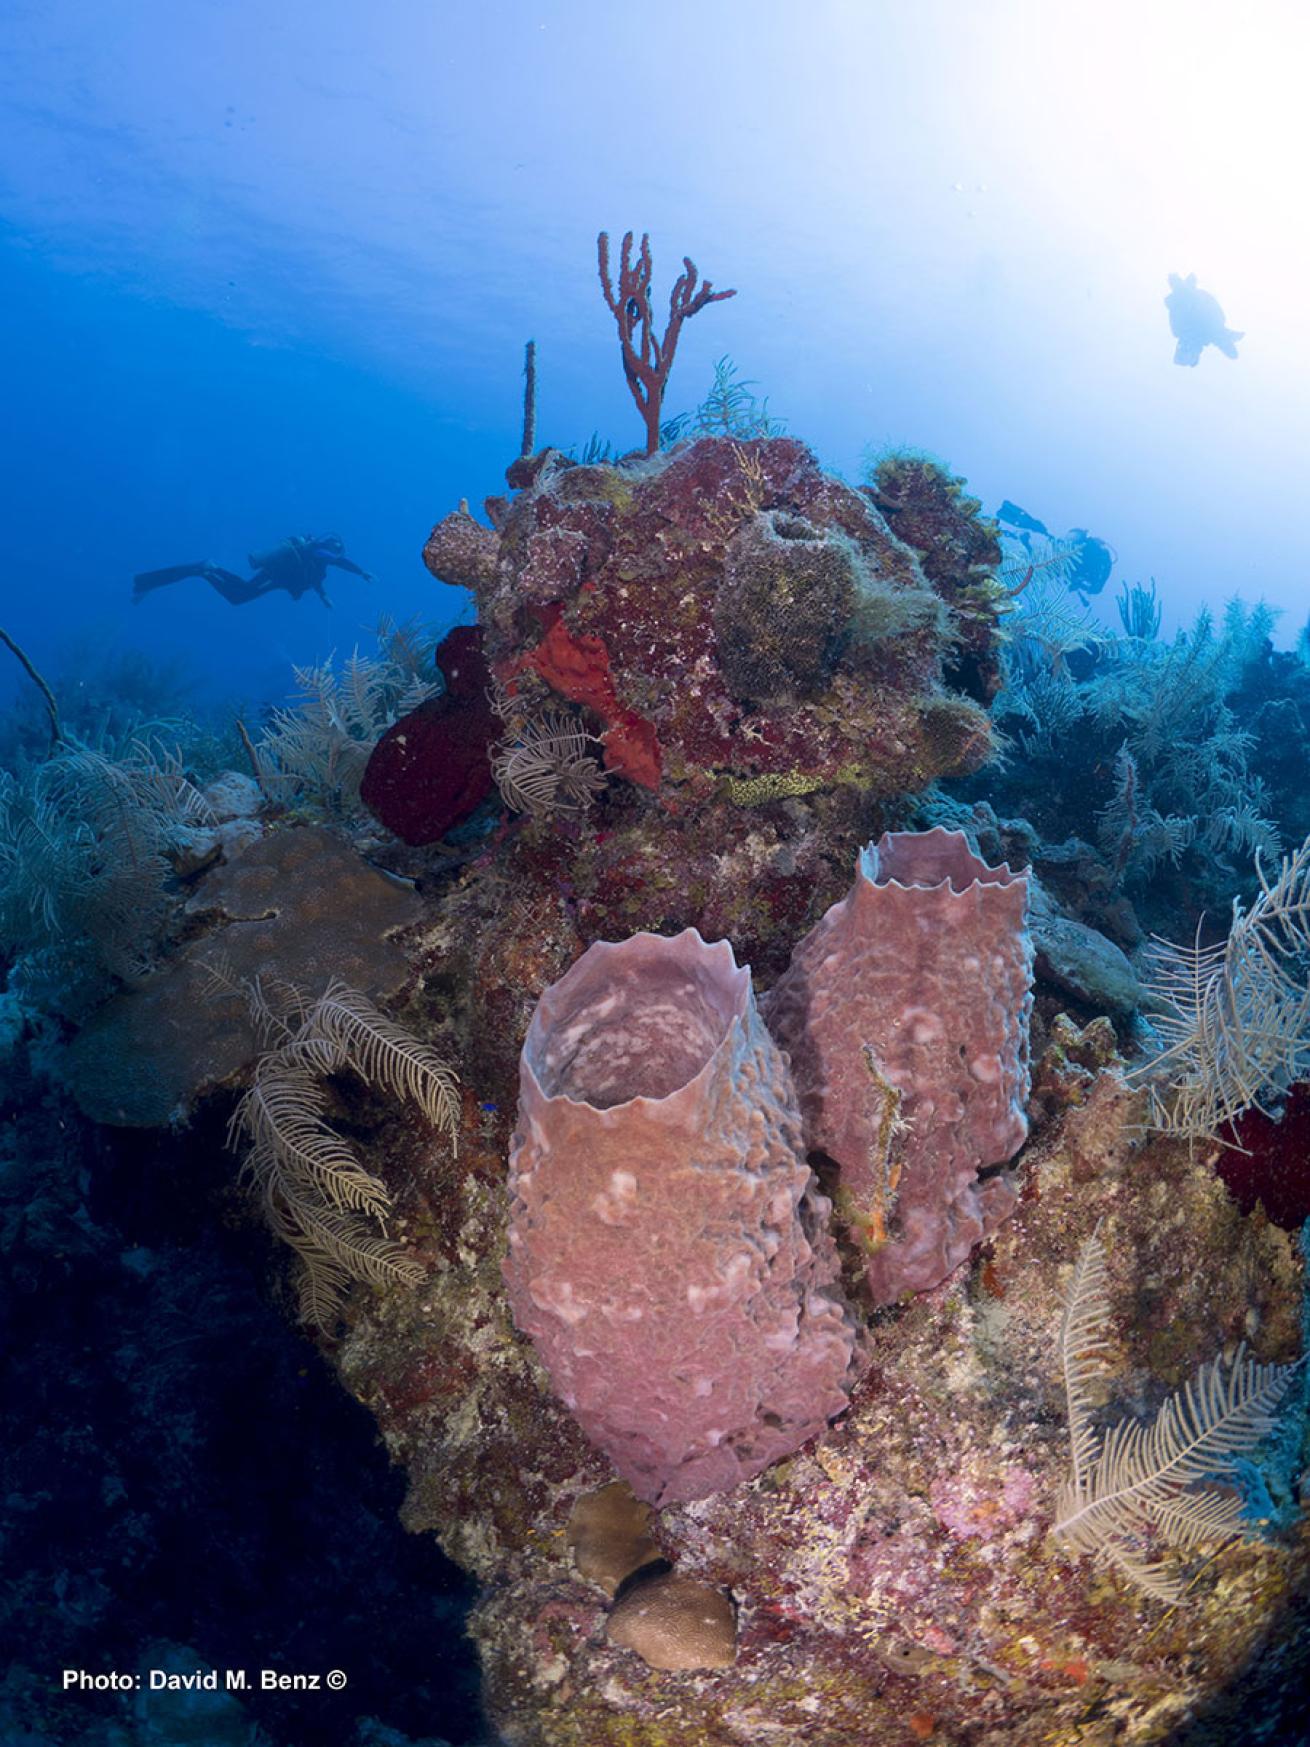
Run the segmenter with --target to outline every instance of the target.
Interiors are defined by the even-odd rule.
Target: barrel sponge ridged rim
[[[750,970],[737,964],[730,942],[707,943],[694,927],[670,937],[640,932],[621,942],[596,942],[541,996],[526,1035],[521,1058],[522,1089],[537,1100],[615,1111],[634,1103],[656,1105],[690,1092],[711,1071],[716,1055],[728,1043],[733,1027],[745,1023],[750,998]],[[597,1095],[602,1085],[612,1093],[626,1065],[639,1083],[624,1096]]]
[[[926,832],[885,833],[877,842],[863,847],[857,860],[857,874],[874,885],[937,891],[948,885],[952,895],[963,895],[974,885],[1027,888],[1028,870],[1013,871],[1005,861],[993,867],[972,850],[964,833],[937,826]]]

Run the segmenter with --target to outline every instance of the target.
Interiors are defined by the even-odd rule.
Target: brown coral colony
[[[632,256],[633,232],[625,233],[621,246],[617,292],[611,282],[608,233],[601,231],[598,237],[598,268],[602,290],[618,328],[626,380],[646,428],[646,455],[655,455],[660,443],[660,418],[663,399],[683,322],[711,303],[736,296],[735,290],[714,292],[708,280],[697,288],[698,272],[690,258],[684,257],[684,271],[676,281],[670,296],[669,316],[663,337],[657,339],[651,298],[652,260],[649,237],[644,232],[636,260]]]

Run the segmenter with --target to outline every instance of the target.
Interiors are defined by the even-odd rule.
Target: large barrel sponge
[[[938,828],[927,832],[887,834],[860,854],[854,886],[795,948],[790,965],[762,1004],[772,1035],[788,1053],[805,1118],[807,1143],[840,1166],[838,1212],[866,1251],[867,1276],[875,1300],[884,1303],[937,1284],[1013,1209],[1018,1190],[1003,1168],[1026,1138],[1033,949],[1027,921],[1028,880],[1005,865],[990,867],[971,852],[963,834]]]
[[[805,1161],[799,1112],[785,1062],[758,1017],[747,968],[737,966],[729,943],[708,944],[692,928],[671,939],[641,933],[620,944],[596,943],[540,998],[521,1057],[519,1118],[511,1158],[512,1221],[505,1275],[515,1322],[531,1337],[560,1397],[638,1496],[654,1504],[695,1499],[731,1487],[793,1451],[844,1407],[856,1331],[839,1293],[837,1253],[827,1227],[829,1209]]]

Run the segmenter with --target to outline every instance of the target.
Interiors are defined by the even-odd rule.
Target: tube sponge
[[[1010,1173],[991,1170],[1011,1159],[1025,1139],[1033,949],[1027,925],[1028,877],[988,865],[972,853],[963,834],[938,828],[924,833],[887,834],[861,852],[854,886],[795,948],[789,967],[762,1004],[769,1028],[790,1059],[811,1149],[826,1153],[841,1168],[837,1211],[864,1249],[871,1291],[880,1304],[939,1283],[1012,1210],[1017,1193]]]
[[[844,1407],[856,1333],[840,1294],[838,1257],[826,1224],[830,1210],[806,1163],[800,1114],[786,1064],[758,1016],[747,967],[738,967],[729,943],[708,944],[690,928],[672,939],[641,933],[619,944],[596,943],[542,996],[529,1027],[521,1058],[519,1117],[511,1157],[511,1241],[504,1271],[515,1321],[532,1339],[560,1397],[638,1496],[654,1504],[694,1499],[731,1487],[796,1449]]]

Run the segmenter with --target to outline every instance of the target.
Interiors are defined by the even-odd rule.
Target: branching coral
[[[618,326],[625,377],[646,429],[646,453],[653,456],[659,448],[661,407],[683,322],[711,303],[736,296],[734,289],[715,293],[709,280],[697,287],[698,271],[690,258],[684,257],[684,269],[670,294],[669,317],[662,339],[656,337],[651,299],[652,259],[648,234],[643,234],[636,261],[632,256],[633,232],[626,233],[621,244],[617,291],[611,282],[608,233],[598,235],[598,267],[603,294]]]
[[[11,651],[40,693],[48,718],[51,745],[52,749],[58,746],[64,737],[57,701],[49,685],[23,648],[4,628],[0,627],[0,642]]]
[[[1160,628],[1162,609],[1158,599],[1155,581],[1152,577],[1149,587],[1137,582],[1131,586],[1125,581],[1116,604],[1126,634],[1136,639],[1150,640],[1155,638]]]

